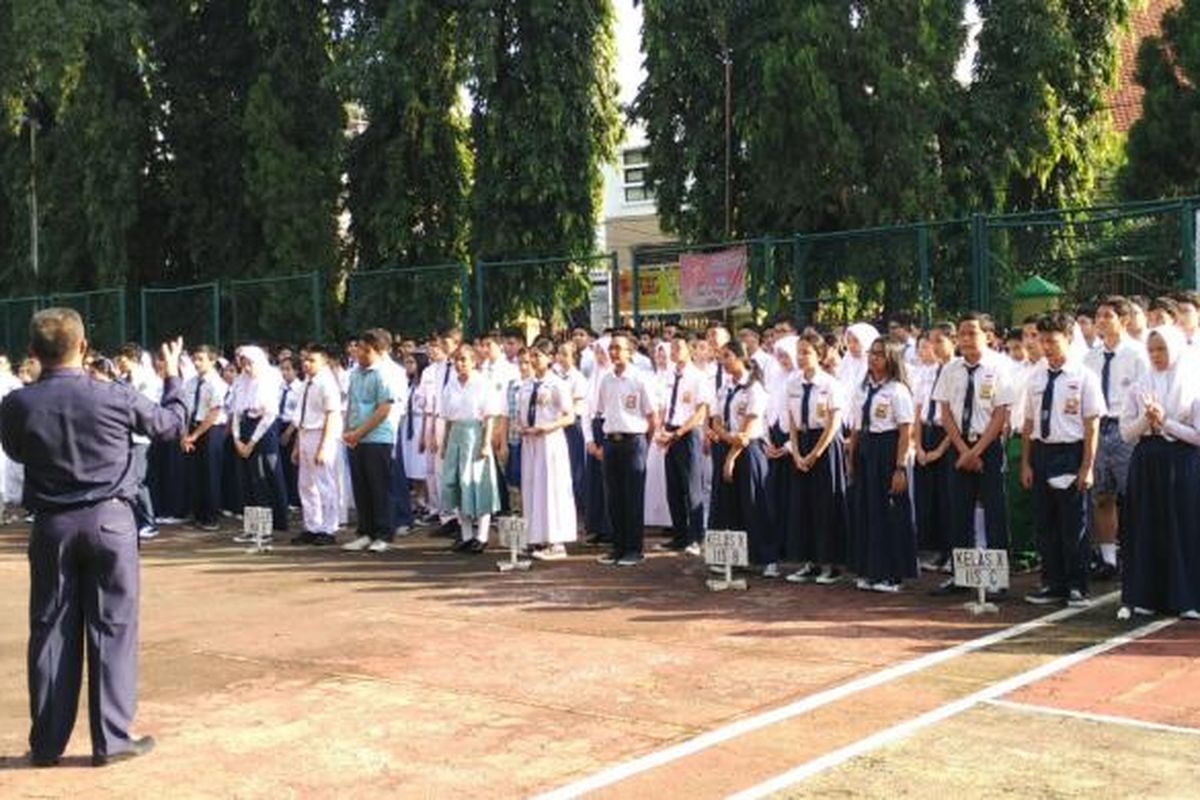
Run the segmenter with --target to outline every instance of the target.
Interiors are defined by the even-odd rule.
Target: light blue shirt
[[[397,399],[378,363],[372,367],[353,370],[350,375],[348,403],[348,429],[356,428],[363,424],[382,403],[394,403]],[[395,445],[397,430],[390,417],[386,417],[361,439],[359,443]]]

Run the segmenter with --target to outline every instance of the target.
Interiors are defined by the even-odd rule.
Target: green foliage
[[[1183,0],[1182,4],[1163,15],[1163,36],[1148,38],[1142,43],[1138,56],[1137,80],[1145,89],[1142,116],[1129,131],[1128,162],[1121,176],[1121,188],[1124,196],[1136,198],[1200,194],[1200,154],[1194,145],[1200,138],[1200,3],[1196,0]]]
[[[474,99],[471,124],[476,157],[472,202],[472,239],[475,258],[492,261],[532,255],[564,255],[568,258],[557,264],[488,271],[486,290],[489,320],[498,321],[497,309],[512,315],[527,312],[549,321],[553,312],[565,313],[581,306],[586,295],[586,269],[570,259],[592,253],[601,204],[602,164],[612,158],[619,134],[614,75],[613,9],[610,0],[478,0],[473,6],[471,91]]]

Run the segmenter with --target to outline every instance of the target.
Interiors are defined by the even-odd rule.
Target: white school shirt
[[[483,422],[486,418],[506,414],[507,393],[498,397],[493,384],[488,378],[478,372],[472,372],[466,383],[461,383],[457,375],[452,375],[440,395],[440,416],[451,422],[476,421]]]
[[[1011,359],[992,350],[984,349],[973,375],[969,372],[967,362],[962,357],[954,359],[945,366],[933,392],[934,399],[948,404],[954,420],[964,438],[970,440],[980,437],[990,424],[994,412],[1012,406],[1015,396]],[[964,400],[966,396],[968,380],[973,380],[974,390],[970,431],[962,430]]]
[[[1145,346],[1123,335],[1112,355],[1109,371],[1109,392],[1106,398],[1107,416],[1118,419],[1122,414],[1125,400],[1131,389],[1149,369],[1148,355]],[[1102,374],[1107,350],[1102,344],[1098,349],[1089,350],[1084,359],[1084,364],[1095,373],[1103,388]]]
[[[541,379],[531,378],[522,382],[517,394],[516,418],[520,426],[529,425],[529,410],[535,386],[537,387],[537,396],[534,405],[534,425],[545,425],[555,422],[564,414],[573,409],[566,384],[550,371]]]
[[[869,415],[868,432],[873,433],[882,433],[897,430],[900,425],[913,423],[915,416],[915,411],[910,390],[902,382],[890,381],[878,386],[868,410]],[[863,407],[873,384],[867,383],[859,387],[851,404],[850,413],[852,430],[861,431]]]
[[[342,401],[340,387],[332,371],[326,367],[319,371],[317,375],[303,384],[300,388],[295,421],[300,430],[320,430],[324,427],[326,413],[335,412],[333,419],[336,425],[341,426],[341,415]]]
[[[772,361],[777,365],[778,361],[768,352],[761,347],[749,358],[757,364],[765,376],[771,369]]]
[[[204,376],[196,375],[185,384],[182,392],[188,408],[189,420],[189,427],[197,426],[205,419],[213,408],[218,407],[220,411],[214,425],[227,425],[228,416],[225,410],[225,399],[228,388],[225,382],[213,368]],[[197,403],[196,389],[199,383],[200,392]]]
[[[932,424],[941,426],[941,404],[933,399],[933,393],[940,376],[945,370],[945,365],[935,363],[926,365],[919,365],[913,368],[912,392],[916,417],[923,424],[928,424],[931,402],[933,406]]]
[[[665,374],[665,392],[663,404],[664,414],[663,419],[664,425],[675,427],[681,426],[691,418],[701,405],[711,405],[707,375],[693,363],[689,361],[680,372],[676,364]],[[672,414],[671,401],[673,392],[675,396],[675,406]]]
[[[809,430],[823,430],[825,426],[825,416],[831,410],[843,410],[846,402],[846,393],[837,379],[818,367],[811,381],[805,379],[802,372],[798,372],[786,382],[786,430],[802,431],[804,389],[806,385],[812,384],[807,401]]]
[[[378,361],[385,384],[395,400],[392,404],[387,418],[398,434],[402,429],[402,419],[407,413],[407,402],[409,389],[407,373],[403,366],[392,359],[390,355],[385,355]]]
[[[604,434],[645,434],[649,429],[649,418],[653,413],[655,400],[650,384],[651,378],[630,364],[620,376],[614,371],[606,374],[601,383],[599,393],[599,406],[604,417]]]
[[[555,377],[564,385],[566,394],[576,415],[581,418],[586,412],[586,404],[589,386],[587,379],[581,371],[573,367],[566,372],[562,372],[556,367],[548,372],[547,377]]]
[[[1050,370],[1048,362],[1043,362],[1030,377],[1025,410],[1025,420],[1032,423],[1032,440],[1055,444],[1081,442],[1084,437],[1084,420],[1094,416],[1105,416],[1106,410],[1098,376],[1089,369],[1080,360],[1068,361],[1064,365],[1054,383],[1050,418],[1050,435],[1044,439],[1041,434],[1041,408]]]
[[[478,366],[478,372],[487,378],[491,385],[492,391],[507,399],[507,393],[511,384],[521,383],[519,367],[501,358],[498,362],[484,361]],[[456,378],[452,374],[451,381]]]
[[[748,419],[753,418],[747,433],[752,440],[764,438],[766,431],[766,418],[769,402],[769,395],[760,381],[753,381],[748,374],[740,383],[727,382],[718,405],[718,413],[723,421],[727,423],[726,430],[731,433],[741,432]]]
[[[1014,366],[1012,370],[1014,390],[1014,402],[1010,409],[1010,415],[1009,426],[1014,436],[1021,436],[1024,424],[1029,380],[1038,367],[1045,363],[1045,359],[1043,358],[1036,362],[1024,361]]]
[[[281,384],[283,395],[283,403],[279,418],[284,427],[296,422],[300,400],[300,393],[303,389],[304,381],[299,379],[295,379],[289,384]]]
[[[161,402],[163,383],[154,372],[140,363],[136,363],[131,366],[130,374],[126,380],[127,384],[135,391],[156,404]],[[131,441],[135,444],[149,445],[151,438],[138,434],[131,434]]]

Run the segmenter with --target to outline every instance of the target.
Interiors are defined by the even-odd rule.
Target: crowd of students
[[[561,560],[576,540],[604,547],[599,563],[633,568],[643,560],[647,527],[669,534],[656,548],[699,557],[706,530],[746,530],[753,567],[765,577],[894,593],[925,570],[948,573],[954,547],[1008,549],[1017,567],[1041,570],[1041,587],[1024,598],[1030,603],[1087,606],[1092,580],[1122,578],[1122,615],[1166,613],[1200,618],[1200,296],[1184,292],[1153,300],[1108,296],[1075,315],[1052,312],[999,332],[987,314],[973,312],[921,332],[905,315],[890,319],[885,334],[867,322],[833,330],[799,329],[789,319],[731,330],[716,322],[700,332],[665,324],[655,335],[618,329],[598,334],[582,329],[528,343],[518,331],[489,333],[467,342],[454,327],[418,343],[372,328],[336,350],[316,343],[294,350],[242,346],[227,361],[210,345],[195,346],[185,367],[190,430],[179,444],[134,448],[134,466],[146,480],[136,511],[143,538],[152,538],[164,518],[218,531],[220,518],[250,505],[271,507],[275,531],[287,531],[290,507],[300,507],[304,527],[290,540],[297,545],[329,546],[352,517],[355,533],[342,549],[378,553],[422,525],[451,539],[455,552],[482,553],[496,514],[523,515],[533,558]],[[97,379],[126,381],[151,398],[160,388],[154,364],[132,344],[110,358],[95,353],[88,365]],[[0,394],[20,385],[10,370],[0,369]],[[948,576],[933,592],[963,592]]]

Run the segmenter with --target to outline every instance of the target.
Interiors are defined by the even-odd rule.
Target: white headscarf
[[[262,413],[277,413],[282,391],[282,377],[277,368],[271,365],[266,353],[260,346],[249,345],[238,348],[237,355],[247,360],[251,364],[253,375],[244,375],[245,379],[238,397],[241,410],[255,409]]]
[[[588,385],[586,401],[586,411],[589,417],[595,416],[599,408],[599,395],[600,385],[606,375],[612,371],[611,361],[608,353],[608,349],[611,343],[611,337],[605,336],[596,341],[591,348],[596,357],[591,374],[588,378]],[[584,420],[587,425],[591,425],[590,420]]]
[[[848,350],[842,357],[838,370],[837,377],[847,392],[852,394],[864,381],[867,371],[867,354],[872,344],[880,335],[874,327],[867,323],[856,323],[846,330],[847,337],[852,335],[861,345],[861,355],[857,356],[852,355]]]
[[[787,402],[787,383],[796,370],[796,352],[799,339],[798,335],[787,335],[774,342],[774,357],[768,365],[767,375],[763,379],[769,395],[768,412],[768,424],[774,424],[785,418]],[[778,359],[780,355],[786,356],[791,366],[786,370]]]
[[[1168,367],[1164,370],[1157,370],[1152,364],[1148,371],[1135,385],[1134,391],[1140,395],[1150,394],[1162,405],[1167,418],[1181,419],[1190,417],[1193,402],[1200,396],[1200,384],[1193,370],[1189,368],[1192,363],[1183,358],[1187,348],[1185,335],[1174,325],[1165,325],[1149,329],[1147,338],[1157,334],[1163,341],[1168,351]],[[1139,411],[1145,407],[1138,401]]]

